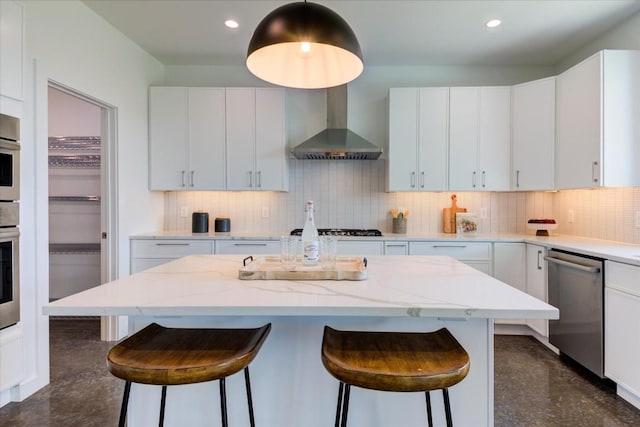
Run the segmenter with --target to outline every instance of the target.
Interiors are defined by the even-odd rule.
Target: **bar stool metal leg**
[[[226,395],[225,378],[221,378],[219,381],[220,393],[221,414],[222,422],[222,426],[224,427],[228,427],[227,407],[226,404]]]
[[[340,427],[340,419],[342,406],[343,394],[344,384],[345,383],[341,382],[339,384],[339,388],[337,404],[335,422],[335,427]]]
[[[250,383],[249,369],[248,366],[244,369],[245,382],[247,398],[249,411],[250,425],[251,427],[255,427],[254,414],[252,402],[251,388]]]
[[[163,387],[162,385],[161,402],[160,412],[159,423],[159,427],[163,427],[164,423],[164,419],[166,402],[166,397],[167,387],[165,384]]]
[[[429,427],[433,427],[432,414],[432,409],[430,395],[429,391],[425,391],[427,412],[428,421],[428,425]]]
[[[122,403],[121,406],[121,410],[119,420],[119,427],[124,427],[125,425],[126,416],[128,403],[130,392],[131,387],[131,383],[130,381],[126,381],[124,390]]]
[[[451,411],[448,391],[447,387],[442,389],[443,393],[443,396],[445,408],[446,419],[447,427],[453,427]]]
[[[349,402],[350,390],[350,384],[345,384],[344,393],[344,398],[342,408],[342,422],[341,427],[346,427],[347,425],[347,419]]]

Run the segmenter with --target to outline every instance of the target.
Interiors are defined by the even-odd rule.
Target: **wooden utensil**
[[[456,233],[456,227],[455,220],[457,212],[467,212],[467,208],[461,208],[457,206],[457,197],[455,194],[451,196],[452,203],[451,207],[443,209],[443,227],[444,233]]]

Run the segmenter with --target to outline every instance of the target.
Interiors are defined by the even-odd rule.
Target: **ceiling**
[[[396,1],[368,0],[315,0],[341,15],[350,25],[360,40],[365,65],[553,65],[587,43],[640,11],[640,0],[539,0],[535,1],[433,0]],[[82,0],[85,4],[160,61],[168,65],[243,65],[248,44],[254,29],[266,14],[289,1],[255,0]],[[504,22],[499,28],[489,29],[484,25],[487,20],[498,17]],[[228,17],[237,20],[241,26],[233,31],[223,25]]]

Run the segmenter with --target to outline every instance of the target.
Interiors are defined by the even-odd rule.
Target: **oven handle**
[[[564,266],[576,269],[582,271],[595,274],[600,273],[601,269],[598,267],[587,266],[563,260],[549,256],[544,256],[544,260]]]

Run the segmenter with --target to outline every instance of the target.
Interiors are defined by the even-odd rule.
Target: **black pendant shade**
[[[268,82],[287,87],[311,89],[333,87],[351,81],[360,75],[363,69],[362,53],[356,36],[344,19],[330,9],[316,3],[298,2],[282,6],[269,13],[257,26],[249,44],[247,55],[247,67],[256,76]]]

